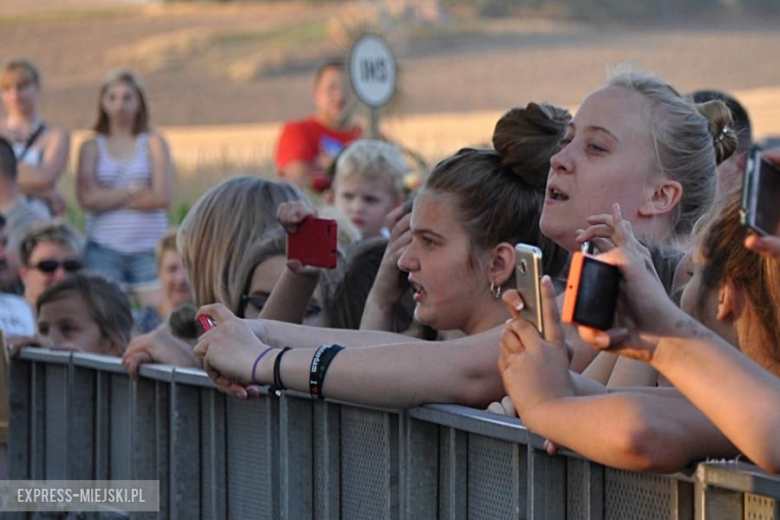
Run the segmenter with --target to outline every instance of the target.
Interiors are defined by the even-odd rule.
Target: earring
[[[500,299],[501,295],[501,286],[492,281],[491,280],[490,287],[490,291],[494,298],[496,299]]]

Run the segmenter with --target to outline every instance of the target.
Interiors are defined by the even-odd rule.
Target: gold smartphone
[[[544,338],[544,332],[541,301],[541,290],[540,285],[542,274],[542,251],[537,247],[521,243],[516,245],[516,281],[517,289],[525,304],[523,309],[520,313],[520,317],[533,324]]]

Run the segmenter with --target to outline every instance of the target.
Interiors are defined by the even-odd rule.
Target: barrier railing
[[[9,471],[13,479],[160,479],[160,518],[375,519],[734,519],[779,519],[780,479],[766,475],[752,465],[737,463],[704,463],[676,475],[656,475],[614,470],[568,452],[552,457],[543,452],[543,439],[524,428],[518,421],[455,405],[429,405],[405,411],[369,408],[341,402],[312,400],[306,395],[288,391],[280,398],[268,394],[243,402],[219,393],[203,371],[159,365],[143,365],[138,382],[130,380],[118,359],[86,354],[27,349],[11,362],[10,396]]]

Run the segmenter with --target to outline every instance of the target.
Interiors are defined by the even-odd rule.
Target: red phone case
[[[287,238],[287,259],[297,259],[304,265],[328,268],[335,268],[337,264],[337,224],[335,220],[307,217],[299,226],[295,233],[290,233]]]

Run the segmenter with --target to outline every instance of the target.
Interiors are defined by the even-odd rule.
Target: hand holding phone
[[[572,257],[566,289],[562,314],[562,323],[577,324],[605,331],[612,327],[618,299],[621,274],[619,268],[598,259],[592,255],[579,252],[575,252]]]
[[[298,260],[304,265],[328,268],[336,268],[338,256],[337,243],[337,224],[335,220],[307,216],[298,226],[297,231],[287,234],[287,254],[288,260]]]

